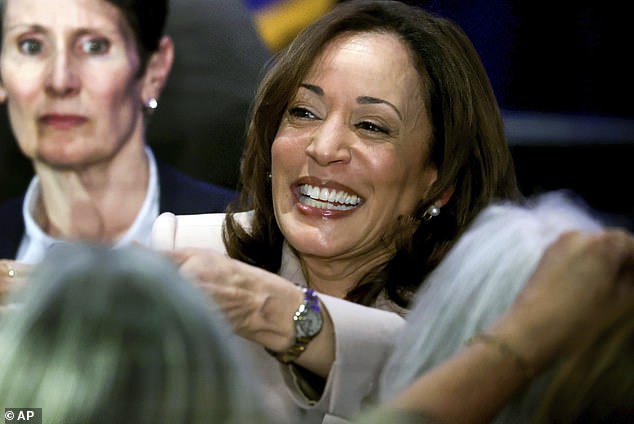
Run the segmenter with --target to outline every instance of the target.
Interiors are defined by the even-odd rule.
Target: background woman
[[[233,195],[229,190],[193,180],[157,161],[145,142],[146,120],[158,104],[158,99],[171,67],[174,53],[171,39],[163,34],[168,8],[167,1],[77,0],[0,0],[2,15],[2,40],[0,56],[0,102],[7,102],[11,125],[22,152],[31,160],[36,174],[24,196],[1,205],[0,257],[31,264],[39,261],[50,246],[60,240],[77,239],[107,242],[118,246],[133,242],[148,243],[152,223],[159,213],[166,210],[193,213],[212,210],[222,211]],[[5,266],[17,269],[18,265],[6,261]]]

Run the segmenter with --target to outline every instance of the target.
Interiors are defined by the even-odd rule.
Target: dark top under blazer
[[[159,200],[159,212],[172,212],[176,214],[195,214],[202,213],[223,212],[228,203],[237,197],[235,192],[226,188],[191,178],[157,159],[158,182],[160,195]],[[0,206],[0,259],[14,259],[25,231],[25,226],[22,214],[22,207],[25,195],[15,198],[9,199]]]

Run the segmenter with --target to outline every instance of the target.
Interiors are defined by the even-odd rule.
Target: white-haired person
[[[537,374],[530,361],[524,358],[525,353],[512,344],[487,332],[488,328],[510,308],[537,267],[542,256],[552,243],[565,233],[575,229],[597,234],[604,227],[577,197],[568,192],[552,192],[533,198],[528,204],[520,206],[506,202],[492,205],[482,212],[428,279],[418,294],[407,320],[406,329],[400,336],[381,376],[379,402],[386,402],[416,381],[419,376],[428,372],[464,348],[465,344],[475,344],[486,346],[513,361],[525,376],[528,383],[495,417],[494,423],[530,423],[543,400],[545,391],[551,380],[556,363]],[[590,326],[577,335],[580,340],[594,329]],[[538,333],[532,342],[537,348],[543,341]],[[581,271],[571,267],[569,273],[575,274]],[[588,290],[581,283],[577,290]],[[455,409],[460,412],[460,403]]]
[[[522,395],[521,390],[531,384],[531,378],[556,363],[553,380],[545,387],[542,400],[528,421],[532,424],[631,423],[634,416],[634,380],[632,372],[634,368],[634,237],[626,231],[614,228],[596,231],[573,230],[562,233],[543,253],[535,269],[509,309],[486,328],[477,341],[466,343],[438,365],[414,377],[400,389],[394,388],[391,396],[382,400],[380,407],[369,410],[354,422],[366,424],[396,423],[401,424],[479,423],[495,423],[498,411]],[[511,418],[508,422],[526,422],[526,417],[519,414]]]
[[[113,250],[104,245],[56,245],[31,274],[29,284],[12,293],[12,303],[0,316],[0,407],[41,408],[45,424],[123,423],[136,424],[189,424],[266,422],[267,417],[252,379],[249,364],[231,341],[235,337],[221,314],[194,285],[182,278],[172,263],[154,252],[136,245]]]

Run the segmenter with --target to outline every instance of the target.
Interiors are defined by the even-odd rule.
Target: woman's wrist
[[[263,344],[266,349],[275,352],[282,352],[294,345],[296,336],[293,319],[297,306],[303,302],[303,294],[300,288],[293,286],[287,289],[287,293],[280,292],[278,296],[266,295],[261,307],[261,318],[265,324],[271,337],[267,337]]]
[[[320,301],[320,305],[323,321],[321,330],[310,343],[303,354],[295,361],[296,364],[309,370],[322,378],[326,378],[329,373],[335,358],[335,342],[334,325],[331,317],[324,303]]]
[[[518,368],[525,368],[524,373],[529,374],[535,374],[545,368],[556,358],[563,348],[557,337],[549,332],[546,323],[540,318],[531,313],[530,308],[525,309],[515,305],[493,325],[485,331],[485,334],[507,346],[507,356],[512,357],[517,364],[522,363]]]
[[[291,363],[301,356],[315,336],[322,330],[323,320],[319,299],[316,292],[313,289],[307,288],[302,289],[304,296],[303,300],[297,307],[291,318],[294,329],[294,340],[292,346],[281,352],[277,352],[267,348],[268,352],[281,362],[285,364]]]
[[[524,376],[526,380],[532,379],[536,372],[535,367],[504,338],[500,336],[485,332],[481,332],[476,334],[466,341],[466,347],[478,343],[479,343],[489,346],[500,354],[504,358],[514,363],[517,368]]]
[[[523,354],[515,345],[516,339],[506,339],[503,332],[497,332],[508,328],[491,328],[485,333],[489,336],[467,344],[464,348],[455,355],[423,374],[409,386],[386,404],[387,408],[408,410],[424,413],[443,423],[467,423],[472,424],[490,422],[498,411],[507,403],[510,398],[528,382],[526,370],[518,365],[516,358]],[[530,361],[526,357],[522,357],[522,361]],[[506,347],[499,347],[498,341]],[[507,349],[514,349],[512,353]]]

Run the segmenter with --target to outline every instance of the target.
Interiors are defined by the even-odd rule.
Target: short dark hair
[[[161,38],[163,36],[169,10],[169,0],[105,0],[119,9],[132,31],[136,42],[137,49],[141,63],[141,71],[144,71],[148,60],[151,54],[158,50]]]

